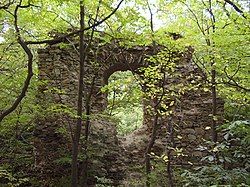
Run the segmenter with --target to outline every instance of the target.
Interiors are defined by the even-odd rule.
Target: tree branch
[[[189,4],[185,4],[187,3],[181,1],[181,3],[183,3],[188,9],[193,16],[196,23],[199,29],[204,36],[206,36],[206,35],[205,31],[203,27],[200,23],[198,18],[194,11],[190,8],[191,7],[187,5]]]
[[[24,82],[21,92],[12,105],[12,106],[5,110],[0,114],[0,122],[8,115],[14,111],[20,103],[25,96],[29,86],[31,79],[33,75],[32,62],[33,64],[33,55],[31,51],[26,44],[21,36],[19,27],[18,26],[18,18],[17,16],[18,10],[21,6],[21,2],[20,0],[20,4],[16,6],[14,13],[14,25],[17,36],[17,40],[26,54],[28,58],[28,62],[27,67],[28,73],[25,81]]]
[[[92,24],[91,26],[86,27],[83,29],[78,30],[64,35],[65,36],[61,36],[55,39],[51,39],[39,41],[28,41],[24,42],[28,45],[31,44],[47,44],[51,45],[59,43],[66,41],[66,38],[74,36],[87,30],[94,28],[98,26],[110,18],[119,8],[124,0],[121,0],[113,11],[107,16],[101,20]]]
[[[9,0],[9,2],[3,5],[0,5],[0,11],[1,9],[5,9],[5,10],[9,8],[9,5],[10,7],[13,3],[14,5],[14,0],[11,1]]]
[[[223,83],[231,86],[239,88],[247,92],[250,92],[250,88],[246,88],[240,85],[238,85],[240,84],[236,82],[233,78],[237,73],[239,69],[239,64],[238,67],[234,74],[231,76],[227,73],[226,68],[225,66],[224,70],[226,77],[230,80],[226,82],[224,80]]]
[[[243,16],[246,20],[248,18],[245,16],[243,11],[234,3],[230,0],[225,0],[225,2],[231,5],[234,9],[236,11],[242,15],[242,18]]]

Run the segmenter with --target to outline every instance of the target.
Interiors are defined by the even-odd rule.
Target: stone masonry
[[[101,92],[101,88],[108,83],[108,77],[117,71],[131,71],[137,73],[139,68],[148,66],[147,57],[155,54],[164,48],[163,46],[139,46],[127,48],[118,45],[118,42],[113,42],[106,44],[102,44],[95,42],[92,48],[87,62],[85,66],[84,87],[84,91],[91,92],[91,113],[94,115],[91,117],[90,154],[91,163],[89,165],[92,176],[104,177],[112,180],[116,185],[127,176],[126,167],[127,163],[143,163],[145,150],[147,144],[152,130],[152,117],[144,109],[144,122],[141,128],[121,139],[117,138],[116,126],[107,119],[103,119],[102,115],[107,106],[107,94]],[[69,162],[63,162],[63,158],[70,158],[71,148],[71,143],[70,132],[76,123],[74,117],[77,104],[78,72],[79,57],[77,44],[66,43],[63,45],[52,45],[38,51],[38,75],[41,82],[37,96],[43,115],[37,117],[37,123],[34,134],[35,138],[34,142],[35,146],[36,165],[43,175],[52,177],[50,178],[65,176],[65,168],[69,168]],[[193,162],[205,154],[197,149],[204,139],[209,139],[211,132],[205,128],[211,126],[212,120],[211,114],[212,106],[212,100],[210,91],[204,91],[205,79],[202,73],[197,66],[193,65],[191,61],[192,53],[188,48],[186,53],[180,54],[180,57],[177,68],[180,74],[182,75],[180,80],[172,80],[170,79],[166,81],[166,88],[170,85],[181,81],[185,84],[191,84],[194,80],[197,84],[195,90],[191,90],[183,94],[173,110],[173,115],[162,119],[161,126],[154,147],[154,152],[159,155],[164,153],[171,138],[169,138],[169,123],[174,124],[173,137],[175,146],[183,150],[183,156],[177,159],[178,164],[184,165],[191,161]],[[223,116],[223,101],[218,98],[218,116]],[[90,178],[90,184],[96,183],[96,178]],[[58,167],[58,171],[54,170]]]

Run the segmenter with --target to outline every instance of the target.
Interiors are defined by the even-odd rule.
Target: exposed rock
[[[198,138],[194,135],[190,134],[189,133],[188,138],[191,142],[196,140]]]

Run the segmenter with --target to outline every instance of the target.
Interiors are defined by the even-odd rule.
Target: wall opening
[[[116,71],[110,76],[108,80],[108,84],[104,88],[108,94],[107,99],[108,97],[108,103],[107,112],[117,124],[117,130],[119,135],[125,135],[135,130],[141,126],[143,122],[143,112],[142,97],[143,93],[135,75],[130,71]]]

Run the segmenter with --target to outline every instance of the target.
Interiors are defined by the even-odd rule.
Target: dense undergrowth
[[[118,1],[114,0],[105,0],[97,1],[85,0],[85,26],[93,29],[94,35],[100,43],[95,47],[103,45],[114,41],[126,49],[131,47],[155,45],[166,46],[172,48],[176,47],[181,50],[192,50],[192,61],[203,72],[207,86],[214,95],[224,100],[224,122],[215,129],[219,132],[220,142],[204,141],[202,146],[196,149],[201,149],[207,153],[201,160],[199,165],[177,166],[173,165],[172,175],[175,186],[233,186],[250,186],[250,137],[249,66],[250,26],[249,3],[245,1],[234,0],[230,1],[208,0],[177,0],[167,1],[159,0],[155,1],[135,0],[124,1],[124,7],[118,7],[114,14],[110,15]],[[71,175],[61,177],[53,176],[46,176],[37,168],[34,141],[34,130],[39,117],[44,117],[49,113],[72,114],[70,109],[62,105],[57,106],[45,106],[46,112],[42,112],[37,102],[38,86],[47,83],[39,81],[37,62],[38,58],[36,53],[37,49],[52,45],[56,41],[46,42],[42,40],[52,40],[60,38],[63,33],[75,32],[79,26],[79,1],[57,0],[2,0],[0,4],[0,116],[11,107],[20,94],[24,86],[28,68],[29,68],[26,51],[33,53],[32,65],[34,74],[22,98],[11,113],[5,116],[0,123],[0,187],[11,187],[70,186]],[[141,126],[143,122],[143,109],[142,92],[136,76],[129,72],[123,73],[119,72],[110,77],[109,84],[103,87],[103,92],[107,92],[109,104],[107,110],[98,117],[115,122],[120,137],[126,136]],[[149,180],[152,187],[161,186],[169,186],[166,155],[152,155],[152,172],[146,177],[144,167],[131,166],[131,172],[140,172],[141,180],[131,178],[129,182],[132,186],[143,185]],[[70,174],[71,154],[66,154],[61,158],[55,161],[58,167],[63,168]],[[112,186],[111,181],[105,177],[93,176],[99,187]],[[149,67],[148,73],[156,82],[160,79],[155,67]],[[60,47],[65,50],[68,43],[74,44],[65,36],[61,41]],[[157,60],[157,68],[162,70],[161,63],[166,60],[164,56],[163,61]],[[66,128],[62,128],[57,131],[66,137]],[[95,23],[105,18],[99,25],[92,27]],[[61,91],[55,88],[46,93]],[[79,161],[83,161],[83,155],[79,153]],[[28,41],[33,41],[28,45],[23,49]],[[218,117],[214,115],[213,119],[214,123]],[[170,54],[177,53],[170,50]],[[87,36],[91,35],[88,30]],[[77,49],[77,45],[72,48]],[[78,63],[78,59],[74,60]]]

